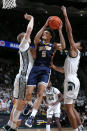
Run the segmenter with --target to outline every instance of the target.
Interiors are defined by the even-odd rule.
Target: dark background
[[[64,5],[68,8],[67,9],[68,14],[73,30],[74,39],[77,41],[77,40],[82,39],[86,39],[87,21],[87,0],[52,0],[54,1],[46,0],[16,0],[17,6],[17,8],[8,10],[2,10],[2,1],[0,1],[0,35],[0,39],[5,40],[12,41],[16,42],[16,36],[21,32],[25,31],[28,22],[23,17],[26,12],[33,15],[35,18],[35,24],[34,29],[32,35],[32,39],[36,33],[44,24],[47,18],[52,15],[58,15],[62,20],[64,26],[64,20],[63,15],[61,11],[61,6]],[[66,39],[66,37],[65,28],[63,25],[63,31]]]

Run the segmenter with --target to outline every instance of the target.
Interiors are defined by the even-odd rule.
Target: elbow
[[[39,39],[36,35],[34,39],[34,44],[38,44],[40,41],[40,37]]]
[[[61,73],[64,73],[64,69],[63,70],[62,68]]]

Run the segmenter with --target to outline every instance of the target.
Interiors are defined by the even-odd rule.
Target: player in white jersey
[[[72,33],[72,29],[68,18],[66,9],[63,5],[61,9],[63,12],[63,13],[65,20],[66,29],[70,45],[69,55],[67,57],[65,61],[64,68],[58,67],[57,67],[54,65],[52,65],[52,68],[62,73],[65,73],[64,88],[64,102],[67,114],[70,122],[73,128],[73,131],[86,131],[83,126],[81,122],[81,120],[79,114],[76,110],[74,106],[74,99],[76,99],[79,91],[80,85],[79,78],[78,80],[77,73],[78,67],[80,59],[80,51],[78,50],[82,50],[86,51],[87,49],[87,43],[84,41],[82,41],[75,43],[73,37]]]
[[[33,58],[35,55],[35,50],[31,49],[29,44],[31,43],[30,36],[33,29],[34,21],[34,20],[33,16],[26,14],[24,15],[25,19],[29,20],[29,24],[28,24],[26,33],[22,33],[18,35],[17,39],[20,44],[19,47],[20,61],[20,65],[19,72],[16,77],[15,79],[14,86],[14,90],[13,97],[14,97],[16,101],[15,100],[15,105],[14,105],[12,110],[11,113],[10,120],[9,120],[7,125],[4,128],[5,131],[15,131],[18,126],[18,119],[20,115],[20,114],[24,107],[26,102],[25,97],[26,85],[27,79],[34,62]]]
[[[51,81],[50,83],[49,81],[48,86],[45,91],[44,93],[44,97],[43,97],[45,101],[47,109],[47,118],[46,131],[50,131],[50,126],[52,119],[53,115],[54,115],[58,129],[60,131],[62,131],[62,128],[59,120],[61,111],[60,107],[61,109],[61,103],[60,103],[63,99],[63,95],[61,93],[57,88],[53,87]]]

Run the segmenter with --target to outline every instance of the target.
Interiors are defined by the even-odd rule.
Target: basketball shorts
[[[61,114],[60,106],[61,108],[61,103],[57,103],[59,104],[53,106],[49,106],[49,108],[47,110],[47,118],[52,118],[53,116],[56,117],[60,118],[60,112]]]
[[[79,93],[80,83],[78,78],[73,76],[71,77],[70,77],[67,79],[65,79],[64,84],[64,104],[70,104],[74,103],[74,100],[77,99],[78,93]]]
[[[33,66],[33,67],[30,73],[27,84],[29,86],[38,86],[36,85],[41,84],[47,86],[48,84],[48,82],[50,78],[50,73],[51,71],[49,67],[43,66]]]

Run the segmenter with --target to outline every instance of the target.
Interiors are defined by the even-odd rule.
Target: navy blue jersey
[[[36,54],[35,66],[36,65],[41,65],[48,66],[49,68],[51,60],[53,53],[53,44],[51,43],[47,43],[49,44],[42,42],[44,41],[40,41],[40,42],[37,47]]]

